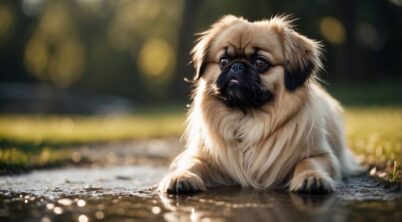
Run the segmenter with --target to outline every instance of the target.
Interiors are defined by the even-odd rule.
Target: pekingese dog
[[[176,157],[171,166],[171,172],[163,178],[158,187],[159,192],[182,193],[204,191],[208,188],[220,186],[237,186],[264,189],[287,187],[290,191],[315,193],[320,192],[333,192],[338,181],[343,177],[358,173],[361,169],[346,146],[342,120],[342,109],[338,102],[325,91],[317,81],[316,73],[322,68],[321,58],[321,44],[296,32],[287,16],[278,16],[268,20],[250,22],[242,18],[229,15],[222,18],[201,35],[192,51],[192,58],[196,73],[193,81],[195,85],[192,104],[188,116],[185,136],[187,145],[186,150]]]

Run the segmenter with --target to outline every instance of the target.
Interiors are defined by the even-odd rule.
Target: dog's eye
[[[256,68],[261,70],[262,69],[266,68],[268,64],[264,59],[259,58],[257,59],[256,59],[254,63]]]
[[[219,62],[220,67],[222,68],[228,64],[229,63],[229,59],[227,58],[221,58]]]

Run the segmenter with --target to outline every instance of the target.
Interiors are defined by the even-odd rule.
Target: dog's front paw
[[[206,190],[205,184],[199,176],[191,172],[187,171],[180,171],[178,172],[174,172],[169,174],[163,178],[158,187],[158,191],[168,193],[178,194],[187,193],[192,193]]]
[[[323,173],[316,171],[307,171],[309,172],[304,172],[298,175],[295,175],[290,184],[289,190],[294,192],[309,193],[330,193],[334,191],[335,189],[335,183],[332,178],[331,178]]]

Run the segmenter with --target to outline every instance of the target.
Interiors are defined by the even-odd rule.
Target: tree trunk
[[[178,100],[183,101],[187,99],[190,92],[190,85],[184,81],[184,78],[192,79],[193,72],[193,68],[189,65],[190,59],[189,54],[194,41],[194,26],[197,16],[197,12],[203,1],[201,0],[187,0],[183,1],[184,5],[182,14],[181,23],[178,36],[178,41],[176,63],[176,68],[174,73],[174,77],[171,86],[170,95],[172,100]]]

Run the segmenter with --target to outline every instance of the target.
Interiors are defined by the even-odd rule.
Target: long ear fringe
[[[310,39],[296,32],[292,23],[295,19],[290,16],[284,15],[280,15],[272,18],[269,22],[271,26],[278,30],[281,35],[281,41],[284,53],[285,61],[285,85],[288,90],[294,90],[310,79],[314,79],[316,75],[322,68],[322,64],[321,59],[323,48],[320,42]]]
[[[211,44],[214,38],[218,33],[231,24],[236,21],[243,20],[241,17],[237,17],[232,15],[226,15],[213,24],[211,26],[208,30],[195,35],[199,36],[196,41],[195,47],[191,50],[190,54],[192,58],[191,62],[196,70],[196,72],[193,80],[189,82],[193,83],[199,79],[202,75],[207,65],[207,55]]]

